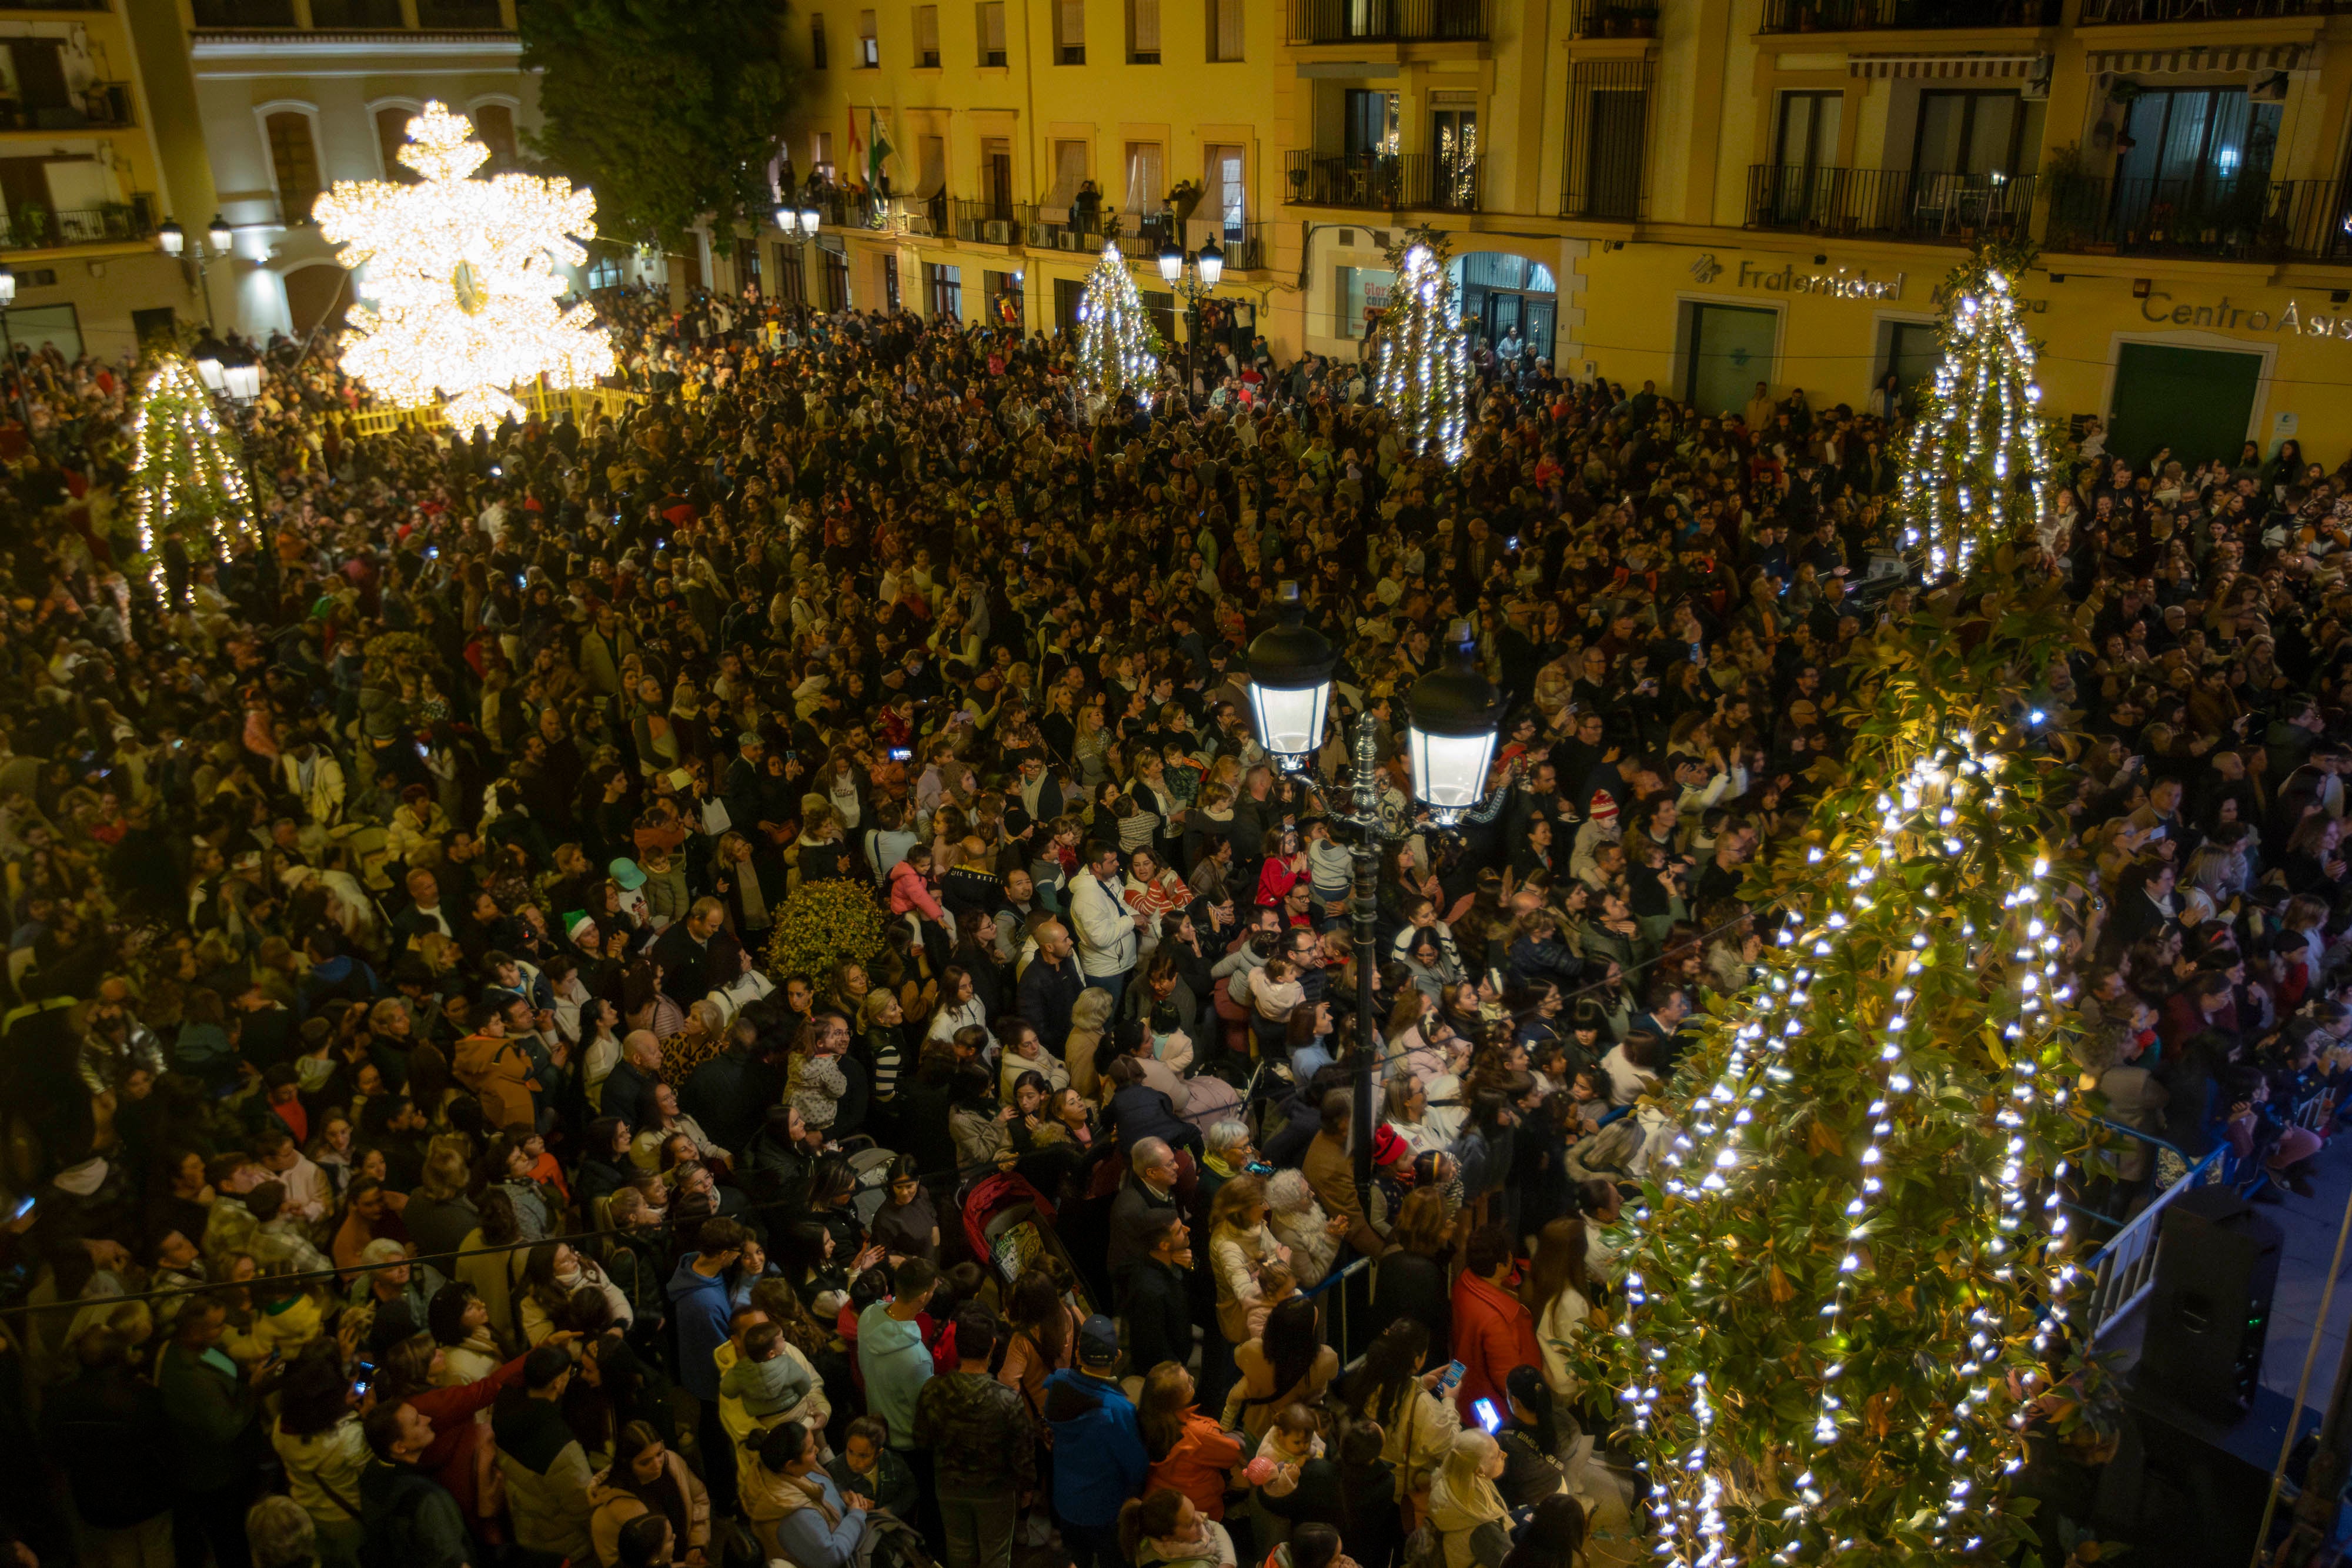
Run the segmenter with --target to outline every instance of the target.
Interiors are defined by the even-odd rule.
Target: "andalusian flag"
[[[884,165],[892,150],[887,140],[877,108],[869,108],[869,131],[867,153],[867,185],[877,192],[881,191]]]

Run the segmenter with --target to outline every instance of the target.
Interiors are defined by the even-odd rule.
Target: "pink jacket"
[[[919,913],[933,920],[945,923],[942,909],[929,889],[926,877],[908,862],[902,860],[892,867],[888,882],[889,907],[894,914]]]

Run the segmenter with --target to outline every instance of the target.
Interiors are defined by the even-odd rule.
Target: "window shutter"
[[[1059,13],[1060,18],[1059,44],[1066,47],[1083,47],[1086,41],[1085,24],[1085,0],[1060,0]]]
[[[983,23],[983,47],[990,52],[1003,52],[1007,48],[1006,37],[1005,6],[1001,0],[992,0],[982,7]]]
[[[919,55],[936,55],[940,49],[938,5],[933,5],[917,6],[915,12],[916,47]]]
[[[1161,49],[1160,34],[1160,0],[1131,0],[1133,22],[1133,52],[1139,55],[1157,55]]]

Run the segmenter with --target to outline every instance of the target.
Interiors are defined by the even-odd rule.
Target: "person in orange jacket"
[[[1516,1267],[1509,1235],[1501,1226],[1486,1225],[1473,1230],[1465,1246],[1465,1267],[1455,1281],[1451,1298],[1454,1357],[1466,1368],[1455,1395],[1466,1427],[1475,1423],[1475,1401],[1490,1399],[1499,1413],[1509,1409],[1505,1380],[1515,1366],[1542,1364],[1532,1312],[1509,1287]]]

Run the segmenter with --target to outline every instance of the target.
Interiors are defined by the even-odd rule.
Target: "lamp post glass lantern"
[[[207,238],[215,255],[226,255],[234,241],[234,233],[223,215],[216,214],[207,230]]]
[[[184,231],[176,219],[168,219],[157,229],[156,239],[163,255],[175,259],[184,256],[185,238]]]
[[[1381,1051],[1373,984],[1380,959],[1375,931],[1381,845],[1403,839],[1410,825],[1391,825],[1382,818],[1376,719],[1369,710],[1358,715],[1350,739],[1350,788],[1345,799],[1327,799],[1328,821],[1349,849],[1353,883],[1349,903],[1357,985],[1357,1040],[1349,1059],[1353,1086],[1352,1156],[1360,1201],[1370,1211],[1373,1068]],[[1476,669],[1465,622],[1454,623],[1448,667],[1417,682],[1411,696],[1414,721],[1408,738],[1416,793],[1444,824],[1481,800],[1487,764],[1496,745],[1502,697]],[[1339,658],[1329,642],[1307,624],[1297,582],[1281,584],[1277,622],[1253,641],[1247,652],[1248,694],[1259,740],[1276,767],[1301,773],[1321,745]]]

